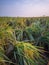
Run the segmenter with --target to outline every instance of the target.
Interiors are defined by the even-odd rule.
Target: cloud
[[[20,16],[40,16],[45,15],[49,15],[49,8],[48,7],[49,5],[44,5],[38,4],[33,6],[32,4],[25,4],[27,5],[23,5],[19,12],[21,12]]]

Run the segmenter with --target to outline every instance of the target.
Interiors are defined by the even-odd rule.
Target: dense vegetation
[[[27,17],[29,18],[25,17],[16,17],[18,18],[14,17],[0,17],[0,65],[47,65],[49,60],[49,17],[32,17],[34,18]]]

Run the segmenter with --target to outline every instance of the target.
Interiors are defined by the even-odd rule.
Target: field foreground
[[[48,63],[49,59],[49,17],[0,17],[0,65],[49,65],[49,61]]]

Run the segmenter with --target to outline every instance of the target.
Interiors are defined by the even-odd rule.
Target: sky
[[[41,16],[49,16],[49,0],[0,0],[0,16],[5,16],[16,17],[20,16],[18,17],[28,17]]]

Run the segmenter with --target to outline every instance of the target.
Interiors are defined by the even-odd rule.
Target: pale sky
[[[14,16],[18,17],[16,16],[23,17],[25,16],[26,17],[41,16],[44,16],[42,15],[49,16],[49,0],[0,0],[0,16],[9,16],[16,17]]]

